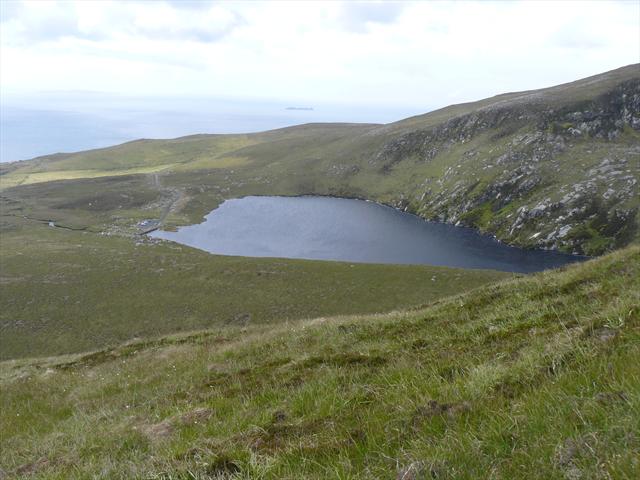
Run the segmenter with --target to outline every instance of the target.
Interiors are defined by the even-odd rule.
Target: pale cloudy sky
[[[341,102],[374,105],[420,105],[439,106],[486,97],[500,92],[537,88],[565,82],[640,61],[640,1],[400,2],[317,2],[145,1],[1,1],[0,87],[4,95],[57,90],[76,90],[147,95],[186,95],[256,99],[289,99],[304,102]]]

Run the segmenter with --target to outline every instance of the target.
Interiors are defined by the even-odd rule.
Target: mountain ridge
[[[572,253],[596,255],[638,240],[640,160],[640,63],[545,89],[503,94],[486,99],[452,106],[389,124],[314,123],[249,134],[215,135],[200,134],[168,140],[141,140],[97,150],[43,157],[0,168],[2,193],[16,200],[38,194],[36,184],[66,179],[66,188],[81,188],[82,178],[139,175],[143,185],[145,175],[161,174],[165,183],[189,193],[191,204],[168,220],[168,226],[193,223],[226,198],[254,194],[292,195],[311,194],[357,197],[374,200],[418,215],[426,219],[476,228],[510,244],[531,248],[556,249]],[[57,214],[72,215],[68,209]]]

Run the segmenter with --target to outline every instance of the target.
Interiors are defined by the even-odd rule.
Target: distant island
[[[286,110],[290,110],[307,111],[312,111],[315,109],[312,107],[301,107],[289,106],[291,107],[286,107]]]

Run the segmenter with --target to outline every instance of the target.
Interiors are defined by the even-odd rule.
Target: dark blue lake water
[[[365,201],[325,197],[249,197],[226,201],[206,216],[204,223],[180,228],[177,232],[155,231],[152,237],[170,240],[217,254],[257,257],[276,257],[374,263],[409,264],[422,264],[528,273],[556,267],[585,259],[581,257],[546,251],[524,250],[502,244],[490,237],[478,234],[474,230],[425,221],[413,215],[400,212],[392,208]]]

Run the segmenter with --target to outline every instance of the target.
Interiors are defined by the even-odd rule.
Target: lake
[[[471,229],[426,221],[413,215],[371,202],[340,198],[308,196],[298,197],[268,197],[251,196],[238,199],[227,200],[206,216],[203,223],[179,228],[177,232],[157,231],[150,233],[152,237],[169,240],[217,254],[256,257],[275,257],[371,263],[421,264],[527,273],[557,267],[585,259],[582,257],[541,250],[525,250],[505,245],[488,236],[482,235]]]

